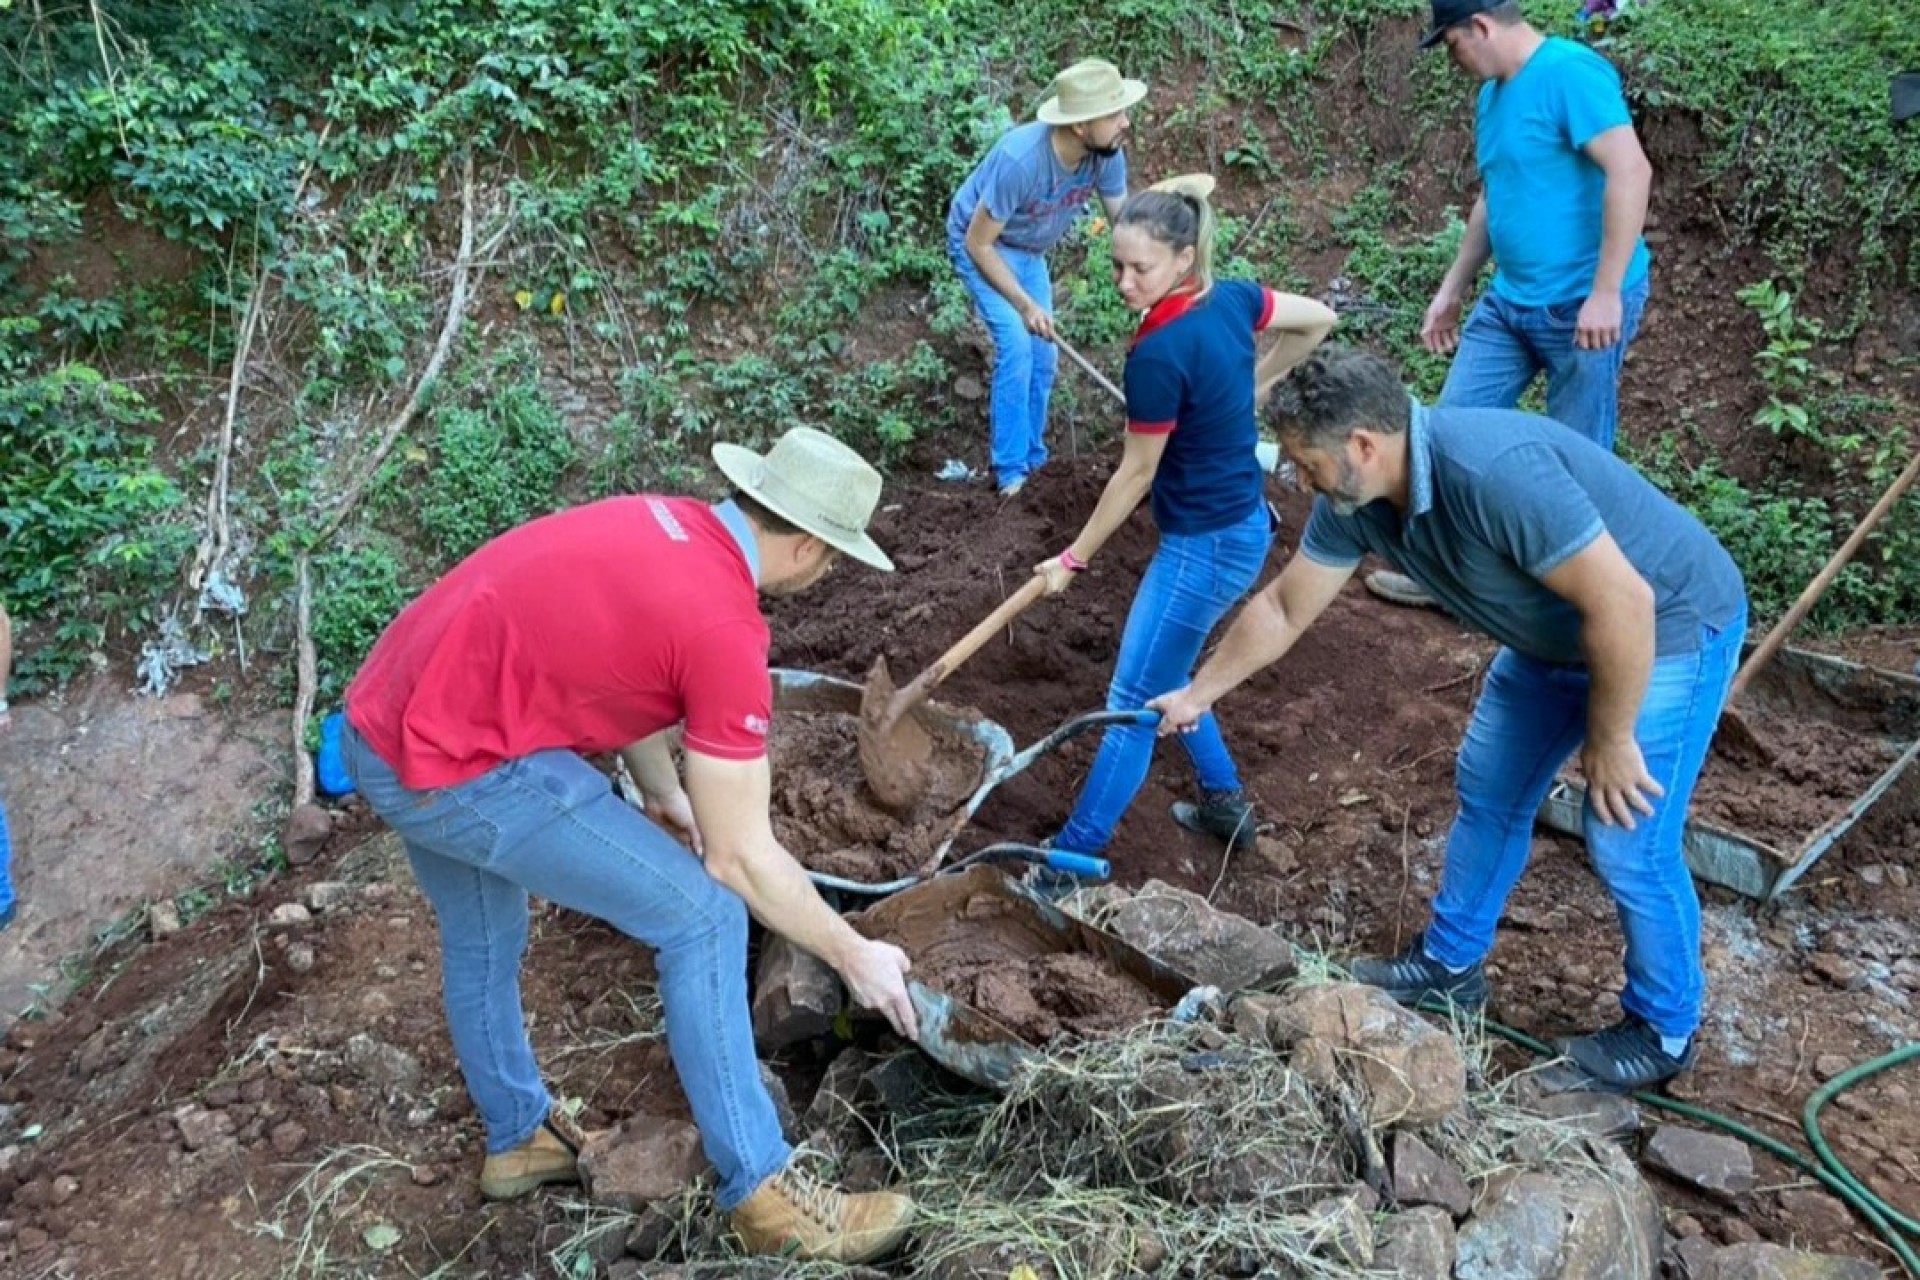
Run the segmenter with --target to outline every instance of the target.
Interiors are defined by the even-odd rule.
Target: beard
[[[1119,155],[1124,148],[1125,138],[1117,138],[1106,146],[1094,146],[1089,144],[1085,147],[1089,154],[1102,159],[1111,159]]]

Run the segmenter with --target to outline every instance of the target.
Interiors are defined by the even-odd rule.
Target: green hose
[[[1837,1075],[1808,1098],[1802,1122],[1818,1162],[1775,1139],[1726,1116],[1644,1090],[1631,1095],[1635,1101],[1654,1109],[1678,1115],[1723,1131],[1774,1156],[1820,1182],[1870,1224],[1912,1277],[1920,1277],[1920,1259],[1912,1244],[1920,1238],[1920,1224],[1898,1212],[1863,1184],[1831,1151],[1817,1123],[1818,1112],[1838,1094],[1881,1071],[1920,1056],[1920,1044],[1910,1044]],[[1550,1046],[1518,1030],[1488,1020],[1483,1023],[1490,1032],[1539,1056],[1557,1056]]]

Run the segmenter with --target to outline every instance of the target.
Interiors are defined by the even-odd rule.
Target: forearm
[[[1617,607],[1583,616],[1582,646],[1589,672],[1588,740],[1600,744],[1618,744],[1632,741],[1638,714],[1648,687],[1654,656],[1654,622],[1650,588],[1639,598],[1619,600]]]
[[[1628,171],[1609,174],[1604,191],[1601,253],[1592,284],[1593,292],[1612,292],[1620,289],[1644,228],[1650,195],[1651,179],[1650,169],[1638,168]]]
[[[844,919],[827,906],[800,863],[769,834],[764,844],[727,854],[708,853],[707,867],[715,879],[740,897],[756,921],[840,971],[861,938]]]
[[[682,785],[670,751],[670,730],[666,730],[629,745],[621,750],[620,755],[628,770],[644,795],[651,797],[667,796],[679,791]]]
[[[981,243],[970,234],[965,243],[965,250],[983,278],[1022,316],[1038,304],[1021,287],[1013,272],[992,241]]]
[[[1197,672],[1190,684],[1191,693],[1200,701],[1210,706],[1263,668],[1285,656],[1305,629],[1292,624],[1282,603],[1278,580],[1252,597],[1233,622],[1217,648]]]
[[[1469,291],[1480,271],[1492,257],[1492,249],[1488,227],[1488,217],[1484,192],[1476,200],[1470,212],[1460,246],[1442,286],[1462,295]]]
[[[1132,465],[1123,458],[1122,464],[1109,479],[1095,508],[1068,549],[1081,562],[1089,562],[1132,514],[1151,487],[1154,473]]]

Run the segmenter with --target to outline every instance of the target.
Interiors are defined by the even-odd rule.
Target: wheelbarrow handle
[[[1052,750],[1072,739],[1092,730],[1124,725],[1157,725],[1160,719],[1160,712],[1142,708],[1135,710],[1103,711],[1087,713],[1068,720],[1039,741],[1021,752],[1020,756],[1028,761]]]
[[[1112,868],[1109,861],[1094,855],[1051,849],[1044,846],[1013,842],[1002,842],[986,846],[955,861],[939,873],[944,874],[978,862],[1024,861],[1043,865],[1051,870],[1089,880],[1105,881],[1111,877]]]

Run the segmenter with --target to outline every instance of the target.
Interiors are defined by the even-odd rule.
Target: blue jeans
[[[1648,772],[1665,790],[1650,816],[1637,814],[1633,830],[1601,822],[1589,804],[1582,820],[1586,845],[1595,869],[1614,899],[1626,941],[1624,1008],[1666,1036],[1689,1037],[1699,1026],[1705,983],[1701,957],[1699,903],[1681,846],[1688,806],[1740,655],[1746,624],[1744,613],[1723,630],[1704,629],[1697,651],[1656,659],[1634,730]],[[1426,937],[1427,956],[1457,969],[1477,963],[1492,949],[1498,918],[1528,859],[1535,816],[1559,768],[1585,738],[1590,676],[1585,668],[1548,665],[1504,648],[1496,655],[1456,765],[1460,807],[1447,842],[1442,882]]]
[[[6,819],[4,804],[0,804],[0,916],[13,908],[15,901],[15,896],[10,871],[10,834]]]
[[[1207,638],[1226,613],[1249,592],[1258,577],[1274,537],[1264,502],[1246,519],[1228,528],[1200,535],[1164,535],[1137,591],[1126,623],[1106,704],[1108,710],[1132,710],[1188,682]],[[1148,774],[1156,737],[1154,725],[1108,727],[1075,809],[1054,843],[1065,851],[1101,853]],[[1188,733],[1178,734],[1204,790],[1234,790],[1241,781],[1216,719],[1210,712]]]
[[[709,876],[698,858],[613,793],[607,778],[572,752],[552,750],[511,761],[465,783],[427,791],[410,791],[349,723],[343,733],[343,755],[357,790],[404,841],[412,869],[438,917],[443,961],[443,998],[452,1040],[471,1096],[486,1125],[489,1154],[510,1150],[527,1140],[544,1120],[551,1102],[527,1037],[518,974],[529,936],[528,892],[594,917],[654,948],[670,1051],[709,1159],[719,1173],[718,1205],[728,1211],[786,1165],[790,1154],[755,1058],[746,981],[747,913],[740,899]]]
[[[1489,289],[1475,304],[1462,330],[1460,342],[1438,403],[1463,407],[1512,408],[1538,373],[1547,376],[1547,415],[1612,450],[1616,430],[1618,380],[1627,347],[1637,332],[1648,295],[1647,279],[1623,292],[1622,339],[1606,350],[1582,350],[1575,345],[1576,320],[1585,298],[1545,307],[1524,307],[1508,302]]]
[[[1058,352],[1054,344],[1030,333],[1015,308],[981,274],[962,243],[949,243],[949,253],[988,331],[995,350],[990,399],[991,463],[998,486],[1017,482],[1043,465],[1048,457],[1045,434],[1048,405],[1057,370]],[[1051,315],[1053,308],[1053,292],[1045,256],[996,245],[995,249],[1009,267],[1023,291]]]

